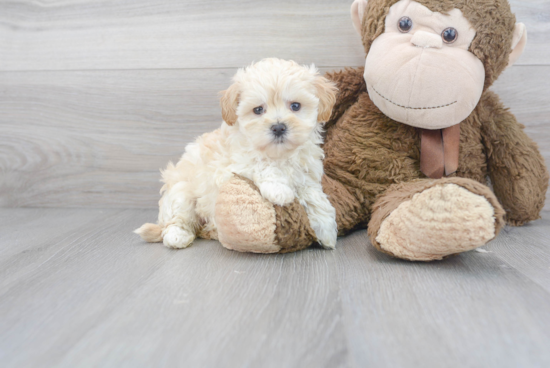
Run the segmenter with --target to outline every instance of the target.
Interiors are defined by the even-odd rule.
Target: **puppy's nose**
[[[275,137],[280,137],[286,133],[287,128],[286,124],[282,123],[278,123],[271,126],[271,130]]]

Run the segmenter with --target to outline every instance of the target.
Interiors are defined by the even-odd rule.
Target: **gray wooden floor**
[[[336,251],[313,249],[286,255],[254,255],[228,251],[215,241],[198,241],[189,249],[176,251],[144,243],[130,231],[155,217],[155,210],[45,209],[0,209],[0,367],[11,367],[303,367],[550,367],[550,213],[525,228],[507,228],[482,252],[473,251],[438,263],[412,263],[392,259],[372,249],[363,230],[340,240]]]

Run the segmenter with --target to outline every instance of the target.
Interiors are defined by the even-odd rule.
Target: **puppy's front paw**
[[[166,247],[178,249],[185,248],[189,246],[193,241],[195,239],[195,235],[190,232],[175,225],[171,225],[164,231],[163,238],[163,242]]]
[[[266,199],[273,204],[283,206],[292,202],[293,202],[295,197],[294,192],[290,187],[284,184],[278,183],[269,182],[265,182],[261,184],[260,183],[259,188],[262,196]]]

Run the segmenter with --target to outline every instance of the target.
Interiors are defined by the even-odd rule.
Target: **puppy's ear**
[[[225,122],[230,126],[235,124],[237,120],[237,115],[236,111],[238,106],[239,98],[239,91],[236,83],[232,85],[226,90],[219,93],[223,94],[222,95],[220,100],[220,104],[222,109],[222,117]]]
[[[336,101],[336,95],[338,90],[335,84],[324,77],[320,75],[316,77],[315,85],[317,90],[317,94],[319,101],[318,122],[326,122],[330,119],[334,105]]]

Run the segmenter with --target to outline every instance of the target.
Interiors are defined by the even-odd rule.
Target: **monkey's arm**
[[[544,205],[549,177],[548,170],[535,142],[530,139],[523,130],[524,126],[518,123],[515,117],[502,104],[497,95],[491,92],[486,92],[482,97],[479,108],[482,125],[482,134],[485,142],[489,173],[496,195],[501,202],[507,214],[506,219],[508,223],[514,226],[520,226],[528,222],[540,218],[540,212]]]
[[[324,76],[335,83],[338,89],[336,100],[330,120],[325,125],[325,129],[334,124],[347,109],[357,100],[358,96],[361,92],[366,91],[366,86],[363,75],[364,73],[364,67],[357,68],[347,68],[341,71],[335,72],[329,72]]]

